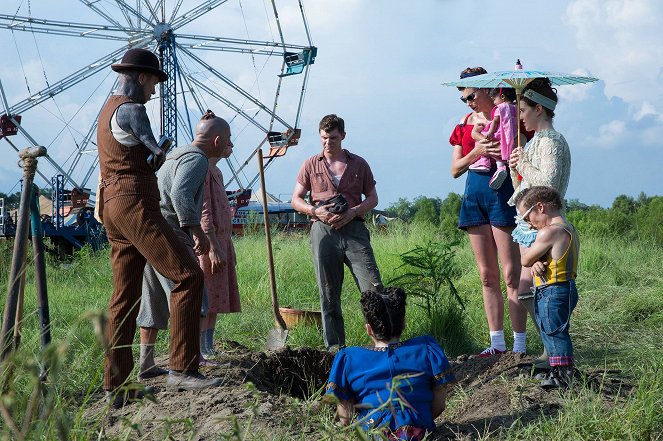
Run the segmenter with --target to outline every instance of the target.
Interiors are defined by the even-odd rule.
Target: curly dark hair
[[[557,190],[552,187],[544,186],[534,186],[523,190],[516,196],[515,201],[516,205],[531,206],[539,202],[553,209],[561,209],[563,205],[563,202]]]
[[[528,90],[532,90],[558,103],[557,91],[552,85],[548,78],[536,78],[529,82],[523,90],[521,94],[521,100],[531,107],[535,107],[537,103],[523,95]],[[555,116],[554,111],[542,106],[548,116],[552,119]]]
[[[406,301],[406,293],[402,288],[396,287],[386,287],[382,291],[368,290],[362,293],[360,301],[366,323],[370,324],[377,340],[384,341],[388,341],[394,338],[400,337],[403,331],[404,325]]]
[[[463,70],[460,74],[460,79],[462,79],[483,74],[486,74],[487,72],[485,68],[478,66],[480,67],[469,67]],[[457,87],[458,91],[462,91],[466,88],[464,87]]]
[[[345,127],[344,120],[340,117],[335,114],[331,114],[323,117],[320,122],[319,127],[319,131],[324,131],[328,133],[336,129],[341,133],[345,133]]]

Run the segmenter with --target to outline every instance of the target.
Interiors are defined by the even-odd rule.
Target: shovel
[[[270,351],[276,350],[284,347],[287,339],[288,331],[287,327],[280,313],[277,295],[274,268],[270,229],[265,185],[263,159],[262,150],[258,148],[258,157],[262,199],[265,231],[267,247],[271,294],[272,300],[272,307],[276,325],[269,333],[267,337],[266,349]]]

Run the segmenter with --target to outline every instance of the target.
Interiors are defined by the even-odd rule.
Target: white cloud
[[[663,115],[657,111],[654,105],[648,101],[643,101],[641,105],[639,110],[632,116],[635,121],[640,121],[648,116],[654,116],[658,121],[663,123]]]
[[[600,147],[614,147],[623,143],[627,127],[625,121],[614,120],[599,127],[598,132],[598,136],[590,140],[590,145],[593,144]]]
[[[617,96],[632,104],[639,101],[642,95],[642,90],[647,90],[658,96],[662,96],[659,74],[663,65],[663,46],[659,43],[663,41],[662,22],[663,3],[658,0],[575,0],[569,4],[566,13],[566,20],[575,31],[576,45],[585,55],[586,64],[593,67],[592,72],[607,83],[605,91],[608,97]]]

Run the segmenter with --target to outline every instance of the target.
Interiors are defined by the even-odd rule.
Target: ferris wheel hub
[[[172,28],[170,23],[160,22],[155,25],[153,32],[154,37],[159,41],[165,39],[167,35],[172,35]]]

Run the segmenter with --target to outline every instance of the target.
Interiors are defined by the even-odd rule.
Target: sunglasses
[[[475,90],[474,92],[470,94],[466,97],[460,97],[460,100],[464,103],[466,103],[470,101],[474,101],[476,99],[476,95],[478,91],[479,90]]]
[[[523,214],[522,218],[525,222],[529,223],[529,218],[530,214],[532,211],[537,205],[538,204],[534,204]]]

